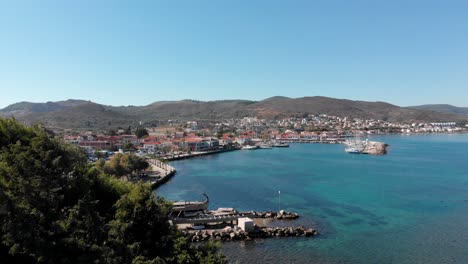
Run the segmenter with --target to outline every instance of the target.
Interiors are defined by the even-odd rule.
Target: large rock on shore
[[[265,227],[261,228],[257,227],[255,231],[249,233],[242,230],[236,230],[236,228],[227,228],[220,230],[213,231],[203,230],[198,231],[194,232],[186,231],[182,231],[183,235],[188,238],[192,242],[199,242],[211,240],[226,241],[233,241],[240,240],[249,241],[255,238],[287,237],[312,237],[318,235],[318,232],[314,229],[306,228],[302,226],[292,228],[294,227]]]
[[[383,142],[369,141],[368,141],[364,150],[363,149],[363,153],[375,155],[383,155],[387,153],[387,146],[389,145]]]

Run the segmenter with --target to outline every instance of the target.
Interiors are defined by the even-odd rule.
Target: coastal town
[[[293,117],[276,120],[259,119],[255,117],[245,117],[241,119],[231,119],[220,122],[202,120],[192,121],[172,120],[160,121],[157,126],[142,124],[137,128],[128,127],[109,131],[73,131],[68,129],[56,132],[63,135],[63,139],[67,142],[82,147],[93,160],[97,157],[96,152],[104,152],[108,154],[116,151],[125,152],[134,152],[156,158],[162,158],[168,160],[201,154],[208,151],[224,151],[238,149],[244,146],[273,146],[278,143],[304,142],[317,143],[343,143],[346,139],[356,137],[366,138],[373,135],[396,134],[458,133],[466,132],[468,127],[454,122],[414,123],[409,124],[389,122],[380,120],[340,117],[322,114],[323,115],[310,115],[303,117]]]
[[[166,162],[170,161],[237,150],[267,149],[275,147],[289,147],[290,143],[344,144],[347,153],[386,154],[386,143],[367,140],[374,135],[399,134],[462,133],[467,131],[467,127],[453,122],[435,123],[415,123],[409,124],[388,122],[383,120],[363,119],[332,116],[323,114],[272,120],[261,119],[254,117],[245,117],[241,119],[231,119],[218,122],[203,120],[182,121],[178,120],[168,120],[155,126],[140,123],[136,128],[128,127],[110,131],[90,132],[64,131],[63,139],[67,142],[79,146],[86,151],[90,162],[109,160],[117,154],[131,153],[147,161],[148,166],[144,173],[130,173],[120,179],[125,180],[149,182],[153,188],[157,188],[172,178],[177,170]],[[319,234],[316,230],[302,226],[274,227],[271,222],[298,218],[299,214],[281,211],[264,213],[252,212],[241,212],[229,207],[208,210],[208,195],[205,201],[174,202],[169,218],[172,224],[177,226],[191,242],[214,240],[222,241],[251,240],[255,238],[284,237],[311,237]]]
[[[0,73],[0,264],[127,264],[229,264],[233,263],[356,264],[468,264],[468,22],[468,1],[261,1],[0,1]]]

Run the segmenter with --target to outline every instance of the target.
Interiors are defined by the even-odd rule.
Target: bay
[[[296,222],[279,222],[285,225],[303,225],[316,228],[321,234],[315,239],[299,238],[267,239],[248,242],[231,242],[222,244],[222,250],[232,262],[251,263],[468,263],[468,135],[418,135],[414,136],[390,136],[370,138],[389,143],[389,153],[383,156],[357,155],[345,153],[342,145],[310,144],[291,144],[291,148],[276,148],[269,150],[240,151],[171,162],[177,170],[175,177],[157,190],[156,194],[171,200],[201,200],[203,191],[210,196],[210,209],[221,207],[232,207],[242,210],[254,210],[261,211],[282,209],[299,213],[302,217]]]

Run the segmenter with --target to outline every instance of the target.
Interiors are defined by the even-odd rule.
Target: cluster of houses
[[[222,147],[227,147],[234,142],[230,139],[226,139],[222,140],[211,137],[199,137],[193,134],[185,136],[181,138],[164,136],[154,136],[150,135],[143,138],[139,138],[134,135],[120,135],[114,136],[98,135],[94,135],[87,133],[77,135],[68,135],[64,136],[64,140],[69,143],[77,145],[85,149],[89,152],[96,150],[111,150],[115,151],[121,149],[125,149],[129,143],[132,149],[150,153],[163,153],[179,151],[192,152],[198,152],[203,151],[216,150]]]
[[[301,118],[293,117],[277,120],[268,120],[249,117],[238,119],[231,119],[221,123],[209,123],[201,124],[195,121],[177,124],[162,128],[147,128],[149,135],[138,139],[137,135],[127,134],[123,131],[113,136],[88,132],[75,135],[66,134],[63,140],[84,148],[90,153],[96,150],[110,150],[129,149],[151,154],[162,155],[169,153],[182,152],[186,153],[193,152],[200,152],[223,149],[228,149],[246,145],[254,145],[266,141],[295,141],[299,140],[329,143],[336,143],[344,140],[344,138],[358,134],[411,133],[456,132],[467,128],[456,127],[456,123],[451,122],[443,123],[417,123],[409,124],[395,123],[379,120],[371,120],[323,115],[311,115]]]
[[[329,132],[318,133],[314,132],[299,132],[288,130],[282,133],[275,130],[270,133],[268,140],[257,137],[255,132],[249,131],[237,136],[232,133],[224,133],[221,138],[215,137],[202,137],[198,136],[194,133],[185,133],[169,135],[149,135],[140,139],[134,135],[118,135],[114,136],[100,135],[94,135],[90,133],[85,133],[77,135],[65,135],[64,140],[69,143],[77,145],[85,149],[90,153],[99,150],[115,151],[125,149],[129,146],[132,150],[159,155],[164,155],[168,153],[181,152],[187,153],[194,152],[201,152],[225,149],[231,149],[239,146],[259,144],[264,141],[293,141],[297,140],[324,141],[337,140],[344,137],[340,134]]]
[[[457,124],[454,122],[438,122],[436,123],[413,123],[410,125],[406,125],[402,126],[401,131],[401,133],[411,134],[414,133],[448,133],[459,132],[465,129],[462,127],[457,127]]]

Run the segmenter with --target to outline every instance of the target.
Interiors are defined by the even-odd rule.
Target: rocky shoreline
[[[294,220],[298,218],[299,218],[299,214],[291,212],[287,212],[283,210],[278,211],[280,212],[269,211],[265,212],[257,212],[253,211],[252,214],[252,218],[268,218],[280,220]]]
[[[219,230],[187,230],[181,231],[183,235],[193,243],[213,240],[222,242],[235,241],[249,241],[258,238],[266,239],[264,238],[295,237],[310,237],[317,236],[319,233],[314,229],[301,226],[297,227],[256,227],[254,231],[250,232],[246,232],[237,226],[229,227]]]
[[[383,142],[372,141],[368,141],[363,151],[361,152],[364,154],[379,155],[383,155],[387,154],[387,150],[388,144],[387,144]]]
[[[207,229],[194,229],[194,227],[189,227],[186,229],[181,229],[182,234],[192,242],[200,242],[213,240],[225,242],[230,241],[249,241],[258,238],[264,239],[267,238],[294,237],[310,237],[317,236],[319,233],[314,229],[302,226],[294,227],[281,227],[261,226],[254,224],[253,229],[246,231],[237,225],[227,225],[215,227],[214,226],[202,227]],[[282,210],[278,212],[271,211],[261,212],[252,211],[240,213],[247,215],[253,219],[291,220],[299,218],[299,214]],[[216,213],[220,211],[212,211]]]

